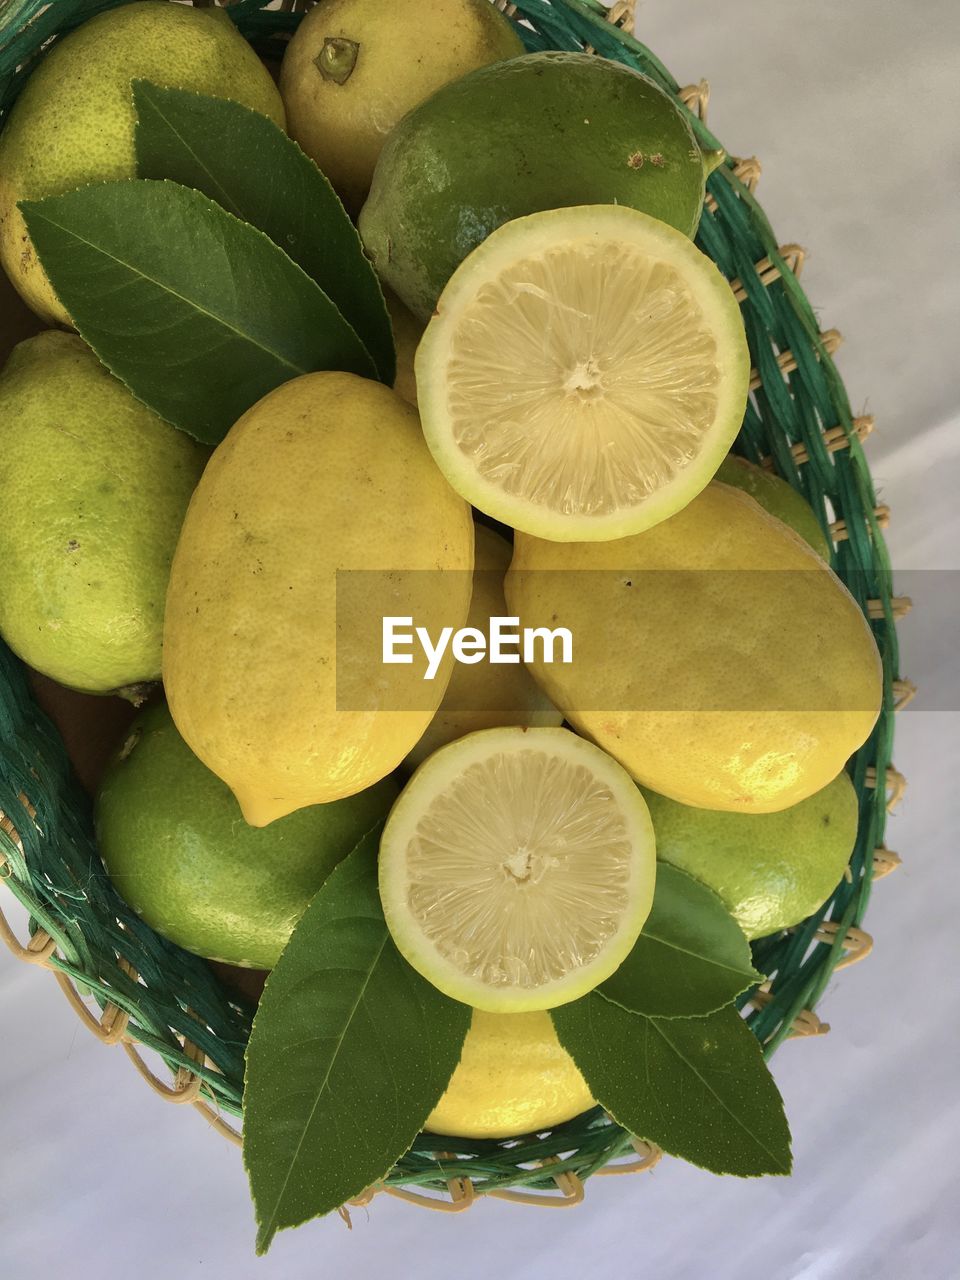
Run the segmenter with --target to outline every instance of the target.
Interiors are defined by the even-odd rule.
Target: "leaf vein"
[[[51,226],[114,263],[186,305],[249,345],[257,348],[274,359],[284,367],[298,374],[310,372],[309,367],[302,367],[280,351],[231,324],[227,319],[180,292],[168,283],[151,275],[139,267],[83,236],[46,215],[39,215],[35,212],[34,217],[40,216]]]

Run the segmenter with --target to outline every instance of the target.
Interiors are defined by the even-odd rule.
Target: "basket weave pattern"
[[[877,502],[861,445],[874,426],[871,417],[854,417],[832,358],[841,340],[836,330],[821,331],[799,281],[805,251],[795,244],[779,245],[754,195],[761,166],[755,159],[730,159],[712,175],[697,242],[727,276],[741,305],[752,357],[751,396],[736,450],[783,476],[809,500],[833,543],[833,565],[869,619],[884,665],[884,706],[876,729],[848,766],[861,806],[858,838],[848,871],[830,902],[800,927],[755,945],[755,963],[770,978],[741,999],[749,1024],[769,1056],[785,1038],[826,1032],[814,1009],[833,971],[866,957],[873,942],[861,926],[873,882],[898,867],[900,858],[882,845],[886,814],[901,796],[905,780],[891,765],[894,712],[913,696],[910,682],[899,678],[895,624],[910,602],[892,594],[890,568],[882,534],[890,512]],[[73,775],[58,733],[34,704],[19,661],[0,642],[0,878],[29,912],[29,938],[18,939],[0,911],[0,936],[17,957],[50,970],[87,1026],[105,1043],[120,1044],[152,1087],[170,1101],[195,1105],[224,1135],[240,1141],[229,1119],[241,1117],[243,1056],[253,1009],[223,988],[205,962],[166,942],[140,921],[117,895],[102,868],[93,835],[90,803]],[[660,1155],[596,1110],[552,1131],[510,1142],[443,1139],[422,1135],[386,1179],[384,1191],[449,1211],[467,1208],[479,1194],[549,1205],[577,1203],[588,1175],[649,1169]],[[633,38],[633,3],[620,2],[608,10],[596,0],[499,0],[498,7],[517,20],[528,49],[585,49],[640,69],[685,105],[700,143],[713,150],[720,145],[707,128],[708,85],[680,88],[651,52]],[[37,52],[50,40],[119,0],[10,0],[0,15],[0,114],[9,109]],[[269,11],[259,0],[237,0],[229,9],[238,27],[264,55],[277,57],[306,5],[288,1]]]

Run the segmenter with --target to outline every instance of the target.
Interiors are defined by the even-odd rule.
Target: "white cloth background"
[[[0,1275],[153,1280],[303,1280],[329,1276],[417,1275],[422,1280],[535,1280],[627,1271],[676,1280],[954,1280],[960,1256],[957,1192],[960,1169],[960,995],[957,984],[960,703],[948,685],[957,632],[957,595],[946,574],[905,575],[922,605],[903,626],[904,672],[924,684],[927,708],[901,714],[895,760],[911,784],[887,835],[905,866],[876,887],[866,923],[877,942],[872,957],[837,977],[819,1009],[833,1032],[784,1046],[773,1063],[794,1130],[796,1172],[790,1180],[720,1180],[668,1159],[652,1174],[592,1181],[579,1209],[550,1212],[485,1201],[458,1218],[427,1213],[383,1197],[355,1215],[351,1233],[335,1217],[278,1237],[268,1259],[254,1259],[252,1218],[239,1156],[190,1110],[166,1106],[147,1091],[120,1050],[103,1048],[80,1026],[50,977],[0,954]],[[895,563],[905,570],[960,569],[957,487],[960,434],[957,211],[960,14],[954,0],[645,0],[637,29],[682,83],[710,79],[710,124],[732,153],[762,158],[759,194],[782,242],[799,241],[811,251],[803,280],[825,327],[838,327],[848,339],[838,358],[856,409],[876,413],[878,429],[867,448],[881,494],[893,510],[889,539]]]

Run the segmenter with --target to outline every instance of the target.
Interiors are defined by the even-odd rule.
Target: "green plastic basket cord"
[[[877,851],[881,859],[886,811],[895,704],[900,690],[894,597],[873,486],[859,440],[866,421],[855,422],[826,339],[791,266],[797,257],[780,247],[746,180],[750,170],[730,157],[708,179],[708,195],[697,242],[738,289],[754,370],[751,397],[736,448],[746,457],[773,467],[807,498],[833,542],[833,565],[868,617],[884,666],[884,702],[878,725],[848,767],[859,798],[860,825],[849,871],[826,906],[794,931],[755,943],[756,964],[769,981],[740,1000],[750,1026],[769,1056],[791,1032],[818,1029],[812,1012],[838,962],[850,958],[868,902]],[[199,1083],[200,1095],[218,1114],[241,1116],[244,1050],[253,1010],[240,998],[227,992],[204,962],[164,941],[138,919],[111,887],[96,851],[90,802],[75,782],[58,734],[32,701],[20,662],[0,647],[0,874],[30,915],[31,954],[89,993],[101,1010],[123,1011],[129,1040],[157,1052],[179,1079]],[[441,1157],[435,1139],[423,1134],[388,1176],[387,1185],[447,1193],[452,1180],[468,1178],[472,1191],[555,1191],[564,1172],[584,1178],[632,1150],[630,1136],[597,1109],[552,1131],[507,1142],[444,1139]],[[721,146],[661,63],[628,32],[613,24],[598,0],[520,0],[507,8],[529,50],[587,48],[646,73],[682,104],[701,143],[712,150]],[[0,11],[0,111],[9,110],[35,58],[50,41],[117,0],[9,0]],[[254,0],[240,0],[228,9],[238,28],[262,53],[278,55],[302,14],[289,6],[275,11]]]

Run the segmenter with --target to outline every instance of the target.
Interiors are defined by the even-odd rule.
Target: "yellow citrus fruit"
[[[382,614],[412,615],[435,636],[444,624],[462,628],[468,612],[473,562],[473,528],[468,506],[446,485],[424,444],[415,411],[388,388],[350,374],[326,372],[297,377],[266,396],[240,419],[214,453],[190,506],[173,563],[167,600],[163,671],[171,713],[188,745],[235,793],[247,822],[260,826],[307,804],[326,803],[366,788],[394,769],[425,731],[443,695],[453,664],[447,661],[435,681],[425,682],[416,667],[381,665],[380,630]]]
[[[643,798],[625,771],[605,753],[566,729],[506,727],[477,731],[441,749],[420,766],[390,813],[380,844],[379,883],[385,918],[397,947],[414,968],[452,998],[490,1012],[520,1012],[553,1007],[576,999],[610,976],[632,949],[652,904],[655,873],[654,834]]]
[[[366,197],[377,160],[388,134],[407,112],[442,86],[479,67],[521,54],[524,46],[512,25],[486,0],[432,0],[426,8],[415,0],[324,0],[307,13],[288,46],[281,69],[280,84],[292,135],[319,166],[354,213]]]
[[[481,663],[456,665],[442,702],[426,732],[407,757],[407,764],[416,766],[442,746],[473,731],[509,725],[560,726],[563,717],[546,696],[521,662],[514,664],[492,663],[485,659]],[[467,625],[487,634],[490,618],[507,616],[508,612],[503,593],[503,580],[510,563],[512,547],[502,536],[478,523],[475,527],[475,565],[473,591]]]
[[[829,562],[832,549],[812,508],[805,498],[784,479],[735,455],[730,455],[721,464],[715,476],[716,480],[740,489],[749,494],[771,515],[782,521],[796,532],[824,559]]]
[[[869,625],[851,595],[820,557],[797,535],[740,490],[713,483],[676,516],[632,538],[603,543],[555,543],[519,534],[504,590],[511,609],[525,627],[567,627],[573,634],[573,663],[532,664],[533,675],[570,722],[619,760],[641,784],[683,803],[710,809],[765,813],[788,808],[825,787],[873,730],[882,697],[881,662]]]
[[[474,1011],[460,1061],[446,1091],[427,1120],[425,1129],[436,1134],[467,1138],[504,1138],[551,1129],[596,1105],[576,1064],[559,1042],[548,1012],[497,1014]]]
[[[587,206],[539,213],[503,225],[464,261],[445,288],[416,354],[416,372],[420,411],[427,443],[450,483],[476,507],[511,527],[545,538],[564,541],[610,540],[647,529],[679,510],[709,482],[741,426],[748,386],[749,360],[740,311],[729,286],[712,262],[682,233],[636,210],[614,206]]]
[[[99,850],[115,887],[138,915],[159,933],[191,952],[232,965],[270,969],[275,965],[303,911],[331,871],[387,813],[399,790],[390,777],[355,795],[331,803],[303,808],[261,829],[246,825],[231,790],[196,758],[180,736],[165,705],[147,708],[137,719],[105,772],[96,801],[96,825]]]
[[[67,686],[90,693],[107,693],[159,678],[164,600],[173,554],[190,497],[203,469],[209,451],[169,425],[134,397],[77,335],[48,330],[17,345],[0,375],[0,490],[8,496],[0,526],[0,633],[13,650],[31,666]]]
[[[0,134],[0,261],[30,307],[50,322],[69,325],[69,316],[55,295],[33,251],[17,201],[55,195],[89,183],[135,177],[134,133],[135,118],[130,81],[140,79],[235,100],[284,124],[283,104],[268,71],[222,10],[146,0],[103,11],[57,42],[35,68]]]
[[[823,789],[798,804],[774,814],[719,812],[686,806],[644,789],[656,835],[658,858],[690,874],[716,892],[750,940],[796,925],[820,908],[836,889],[848,864],[859,828],[857,795],[845,771]]]

